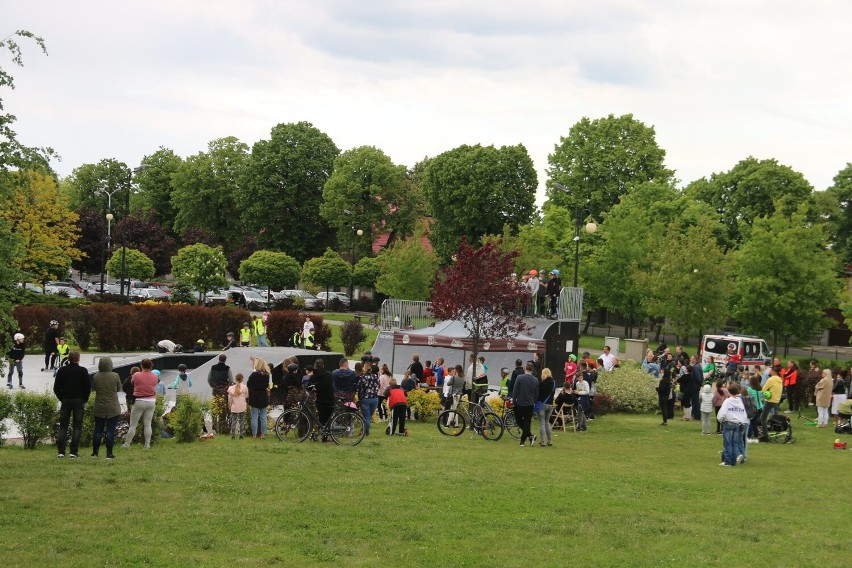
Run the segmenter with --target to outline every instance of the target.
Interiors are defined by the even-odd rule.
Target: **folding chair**
[[[576,413],[574,405],[564,404],[559,407],[553,415],[552,423],[552,427],[557,428],[562,428],[565,432],[569,426],[576,432]]]

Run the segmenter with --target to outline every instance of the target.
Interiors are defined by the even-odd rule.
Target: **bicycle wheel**
[[[466,421],[463,415],[457,411],[453,410],[445,410],[439,414],[437,422],[438,429],[442,434],[456,437],[461,435],[466,430]]]
[[[486,412],[482,420],[482,427],[480,431],[481,435],[487,440],[496,441],[502,437],[504,431],[503,422],[497,414],[490,412]]]
[[[338,445],[349,445],[354,446],[360,443],[365,437],[365,425],[363,416],[355,412],[344,411],[333,415],[330,422],[329,433],[333,441]]]
[[[503,420],[504,429],[506,430],[511,437],[517,440],[521,440],[522,429],[517,423],[513,410],[508,410],[505,414]]]
[[[297,409],[290,409],[280,414],[275,423],[275,431],[276,435],[280,441],[296,442],[301,443],[308,437],[311,432],[311,421],[308,415]]]

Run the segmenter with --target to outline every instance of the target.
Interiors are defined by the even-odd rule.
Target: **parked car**
[[[62,295],[71,298],[84,298],[84,295],[75,288],[74,287],[51,285],[47,285],[44,290],[46,294]]]
[[[133,289],[133,299],[139,301],[151,300],[160,301],[168,301],[169,299],[168,295],[163,291],[157,288],[143,288],[141,289]]]
[[[41,286],[28,282],[22,284],[18,283],[18,287],[28,290],[35,293],[44,293],[44,289]]]
[[[279,293],[285,298],[292,298],[296,304],[301,301],[305,309],[314,310],[319,309],[324,305],[322,300],[303,290],[283,290]]]
[[[348,309],[351,303],[348,294],[337,292],[319,292],[316,297],[324,302],[327,308],[334,306],[334,302],[335,300],[339,301],[341,305],[344,309]]]
[[[81,286],[76,282],[72,280],[67,280],[65,281],[48,281],[45,286],[57,286],[61,287],[72,288],[79,292],[83,292]]]

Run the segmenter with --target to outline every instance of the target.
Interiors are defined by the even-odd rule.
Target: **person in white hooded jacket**
[[[712,401],[713,397],[711,384],[704,384],[699,394],[699,395],[702,429],[702,435],[712,435],[712,419],[714,412]]]
[[[742,462],[745,458],[745,450],[744,446],[745,434],[749,421],[745,407],[739,395],[740,388],[738,384],[733,383],[728,386],[729,397],[723,403],[716,418],[723,424],[723,462],[719,465],[726,466],[734,466]]]

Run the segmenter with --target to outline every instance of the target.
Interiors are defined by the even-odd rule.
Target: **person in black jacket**
[[[692,369],[691,375],[692,381],[692,387],[691,391],[692,399],[692,417],[695,421],[701,419],[700,402],[700,392],[704,382],[702,366],[700,364],[697,356],[690,356],[690,362]]]
[[[59,332],[59,322],[56,320],[51,320],[48,329],[46,330],[43,342],[43,347],[45,355],[44,366],[41,370],[43,372],[46,370],[54,369],[58,355],[57,346],[59,342],[60,333]]]
[[[19,388],[26,391],[26,388],[23,384],[23,367],[22,362],[25,355],[25,348],[24,346],[25,336],[19,332],[14,335],[14,342],[12,347],[7,354],[9,366],[7,385],[10,390],[14,387],[12,382],[14,370],[17,369],[19,380]]]
[[[669,374],[664,374],[660,380],[656,388],[658,395],[659,406],[662,417],[662,426],[667,426],[669,415],[669,399],[673,397],[672,386],[672,382]]]
[[[72,434],[69,458],[78,458],[79,442],[82,430],[84,407],[89,398],[91,391],[91,383],[89,372],[79,365],[80,353],[72,350],[69,354],[69,364],[62,367],[57,371],[53,387],[53,391],[61,403],[60,412],[60,426],[57,440],[58,458],[64,458],[67,440],[67,433],[69,422],[73,415],[72,428]]]
[[[246,387],[248,391],[248,401],[251,411],[251,425],[252,437],[261,439],[265,438],[267,430],[267,412],[270,400],[269,398],[270,370],[264,359],[257,357],[252,360],[253,371],[249,376],[246,383]]]
[[[225,363],[228,356],[223,353],[218,356],[218,362],[211,367],[207,377],[208,385],[211,387],[213,396],[220,396],[227,395],[227,388],[234,382],[231,368]]]
[[[333,412],[335,407],[334,383],[331,373],[324,369],[324,361],[321,359],[316,359],[314,366],[314,371],[308,384],[315,386],[317,412],[319,418],[324,426]]]

